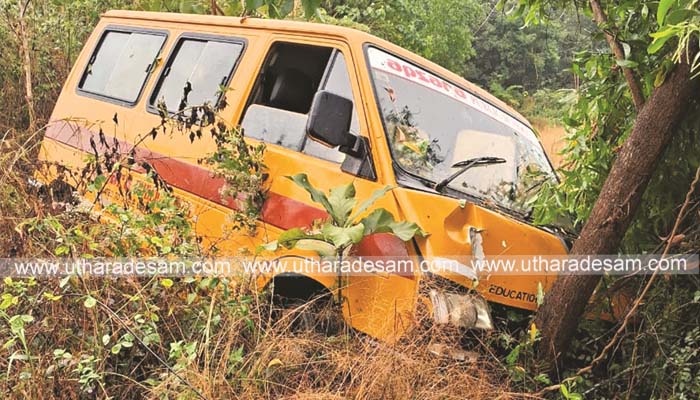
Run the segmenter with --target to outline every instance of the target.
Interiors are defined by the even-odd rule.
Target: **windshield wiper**
[[[434,189],[438,192],[440,192],[450,183],[465,172],[473,167],[487,165],[506,163],[505,159],[498,157],[479,157],[477,158],[470,159],[458,162],[452,165],[452,168],[461,168],[460,170],[454,173],[448,177],[444,179],[435,185]]]

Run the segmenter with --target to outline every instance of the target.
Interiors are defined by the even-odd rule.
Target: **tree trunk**
[[[28,128],[31,133],[36,130],[36,120],[34,104],[33,87],[31,61],[29,40],[29,36],[27,29],[25,16],[30,0],[18,0],[19,11],[18,20],[18,31],[20,46],[20,53],[22,57],[22,61],[25,79],[25,100],[27,105],[29,124]]]
[[[594,205],[590,216],[572,250],[572,254],[584,255],[591,254],[615,254],[627,229],[633,218],[656,164],[674,133],[678,123],[684,118],[687,107],[693,98],[700,98],[700,79],[690,80],[690,66],[685,62],[676,66],[661,86],[655,89],[636,118],[632,132],[622,147]],[[535,322],[543,337],[538,346],[538,356],[542,361],[559,362],[558,358],[567,348],[600,277],[595,275],[566,275],[558,278],[546,294],[543,306],[537,312]],[[696,47],[690,54],[698,52]]]

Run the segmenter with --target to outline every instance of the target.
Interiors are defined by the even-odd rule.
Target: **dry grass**
[[[479,361],[460,361],[432,354],[428,349],[431,344],[447,342],[459,347],[458,335],[421,327],[396,345],[386,344],[344,327],[332,334],[326,334],[316,327],[299,328],[298,319],[303,313],[281,313],[272,309],[266,297],[247,287],[228,282],[178,281],[168,288],[155,279],[89,280],[73,277],[62,286],[55,280],[34,281],[26,280],[0,283],[4,297],[17,297],[17,302],[1,310],[4,321],[0,325],[0,343],[11,343],[0,348],[0,397],[19,399],[110,398],[198,398],[195,390],[207,399],[247,399],[270,398],[293,399],[455,399],[510,398],[507,372],[477,339],[471,347],[478,353]],[[77,225],[86,232],[96,223],[85,216],[66,213],[56,208],[53,200],[26,183],[34,173],[36,148],[41,133],[23,136],[9,130],[2,141],[0,164],[0,243],[3,257],[51,255],[59,237],[15,228],[19,223],[33,217],[54,216],[68,229]],[[11,328],[10,318],[29,314],[33,319],[23,324],[21,335]],[[132,333],[135,337],[115,355],[111,348]],[[84,306],[88,295],[99,302],[93,307]],[[175,351],[173,346],[184,348],[191,343],[191,353]],[[336,309],[328,305],[324,312],[338,315]],[[154,332],[159,339],[143,343]]]

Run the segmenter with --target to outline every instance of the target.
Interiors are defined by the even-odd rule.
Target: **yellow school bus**
[[[415,222],[430,235],[405,242],[387,233],[367,236],[359,246],[365,256],[410,257],[416,260],[507,255],[564,255],[568,249],[560,236],[529,224],[527,203],[537,189],[529,175],[552,181],[557,179],[539,141],[527,120],[495,97],[453,73],[402,48],[363,32],[339,26],[290,21],[112,10],[104,14],[79,55],[56,104],[42,144],[40,159],[72,169],[82,168],[99,124],[106,141],[118,141],[124,149],[137,144],[136,157],[147,160],[178,197],[188,202],[194,211],[197,234],[209,241],[222,240],[222,254],[235,255],[239,248],[253,249],[293,227],[305,227],[328,215],[286,176],[306,173],[312,185],[324,191],[353,181],[360,200],[388,184],[394,187],[373,205],[390,211],[396,219]],[[340,295],[344,318],[353,328],[389,342],[398,339],[413,326],[418,305],[428,304],[437,323],[483,327],[491,326],[488,317],[474,299],[473,290],[488,301],[534,311],[538,289],[550,287],[555,276],[488,275],[475,277],[464,271],[444,277],[450,284],[425,296],[420,289],[426,274],[418,272],[411,274],[369,274],[341,277],[326,275],[293,276],[289,274],[262,277],[298,294],[320,286]],[[268,190],[255,235],[228,236],[223,227],[231,206],[220,195],[222,181],[197,162],[216,150],[214,139],[191,140],[185,135],[162,135],[144,140],[136,137],[161,123],[158,106],[164,103],[170,113],[178,109],[185,85],[189,86],[188,104],[226,103],[219,116],[233,126],[241,126],[248,142],[266,142],[264,161],[269,170]],[[479,322],[465,322],[467,313],[477,313]],[[284,257],[308,253],[289,251]]]

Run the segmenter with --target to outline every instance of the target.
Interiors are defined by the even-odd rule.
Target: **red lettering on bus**
[[[426,82],[428,82],[428,78],[426,76],[425,72],[419,69],[416,71],[420,80]]]
[[[402,72],[402,68],[400,64],[394,60],[390,60],[392,59],[388,60],[387,65],[388,66],[392,69],[398,72]]]
[[[416,73],[412,68],[406,65],[404,65],[403,68],[404,73],[406,77],[411,78],[415,78],[417,74]]]

